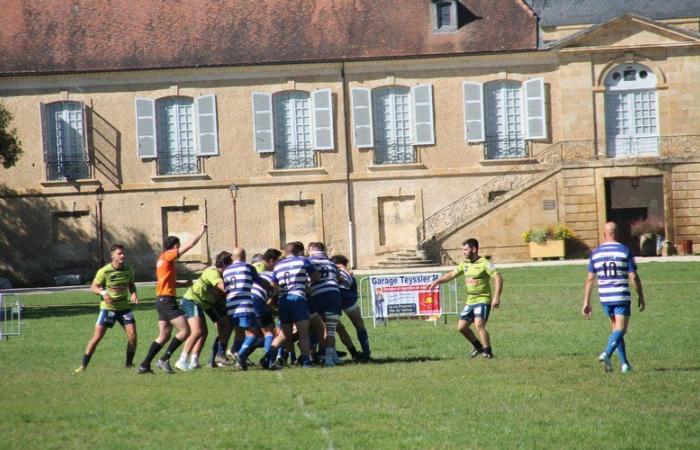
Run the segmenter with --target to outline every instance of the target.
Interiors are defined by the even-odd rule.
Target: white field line
[[[326,441],[328,450],[335,450],[335,447],[331,438],[329,429],[326,426],[324,422],[304,401],[303,397],[300,395],[295,395],[292,391],[288,383],[282,383],[285,387],[290,397],[295,398],[299,408],[305,417],[319,426],[319,429]],[[276,374],[280,382],[283,382],[283,377],[281,372],[277,370]]]
[[[583,286],[583,282],[578,283],[547,283],[521,284],[507,283],[507,286],[521,287],[558,286]],[[642,285],[653,285],[660,284],[664,285],[685,284],[700,284],[700,280],[687,280],[685,281],[643,281]]]

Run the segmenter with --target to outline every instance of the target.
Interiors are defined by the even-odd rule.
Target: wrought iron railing
[[[179,154],[173,155],[166,152],[158,152],[158,175],[175,175],[198,174],[201,172],[201,167],[200,158],[195,154]]]
[[[300,147],[276,146],[275,148],[274,165],[275,169],[291,169],[312,168],[318,166],[318,159],[316,153],[312,147]]]
[[[497,136],[487,136],[484,142],[484,159],[523,158],[529,156],[529,142],[524,140],[520,135],[512,138],[508,137],[505,138]]]
[[[90,178],[91,170],[91,166],[89,162],[83,155],[80,156],[66,157],[55,159],[54,158],[50,159],[45,162],[46,168],[46,176],[48,181],[63,180],[73,180]]]
[[[383,144],[375,141],[374,160],[374,164],[378,165],[391,164],[408,164],[415,163],[417,159],[414,146],[410,144]]]
[[[606,158],[608,154],[605,142],[598,142],[591,140],[573,140],[558,142],[530,156],[533,161],[514,165],[501,175],[493,178],[482,185],[432,214],[417,227],[418,241],[423,244],[455,226],[465,224],[470,219],[478,216],[494,206],[489,204],[504,200],[512,193],[529,185],[562,164]],[[700,156],[700,135],[677,135],[675,136],[662,136],[653,138],[658,151],[658,157]],[[633,156],[656,156],[648,154],[639,154]]]

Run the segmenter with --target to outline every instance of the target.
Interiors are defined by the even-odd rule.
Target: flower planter
[[[529,242],[531,259],[550,258],[558,258],[563,259],[565,256],[565,240],[549,240],[543,243]]]

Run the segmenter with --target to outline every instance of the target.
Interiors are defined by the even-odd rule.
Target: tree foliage
[[[2,103],[0,103],[0,162],[4,168],[9,168],[14,166],[23,152],[21,147],[21,143],[18,137],[16,128],[10,129],[10,123],[13,118],[12,114],[8,111]]]

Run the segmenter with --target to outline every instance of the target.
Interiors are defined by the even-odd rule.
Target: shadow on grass
[[[37,319],[75,316],[89,314],[93,314],[97,315],[99,311],[99,305],[97,302],[93,304],[53,305],[45,306],[25,306],[22,311],[22,319]],[[139,305],[131,305],[132,310],[138,311],[143,310],[154,310],[155,299],[150,299],[141,300]]]
[[[392,357],[380,358],[372,358],[370,364],[379,364],[406,363],[426,362],[437,361],[442,361],[443,358],[436,357],[418,356],[413,357],[409,357],[397,358]]]
[[[700,367],[696,366],[694,367],[659,367],[651,369],[654,371],[661,372],[687,372],[700,371]]]

